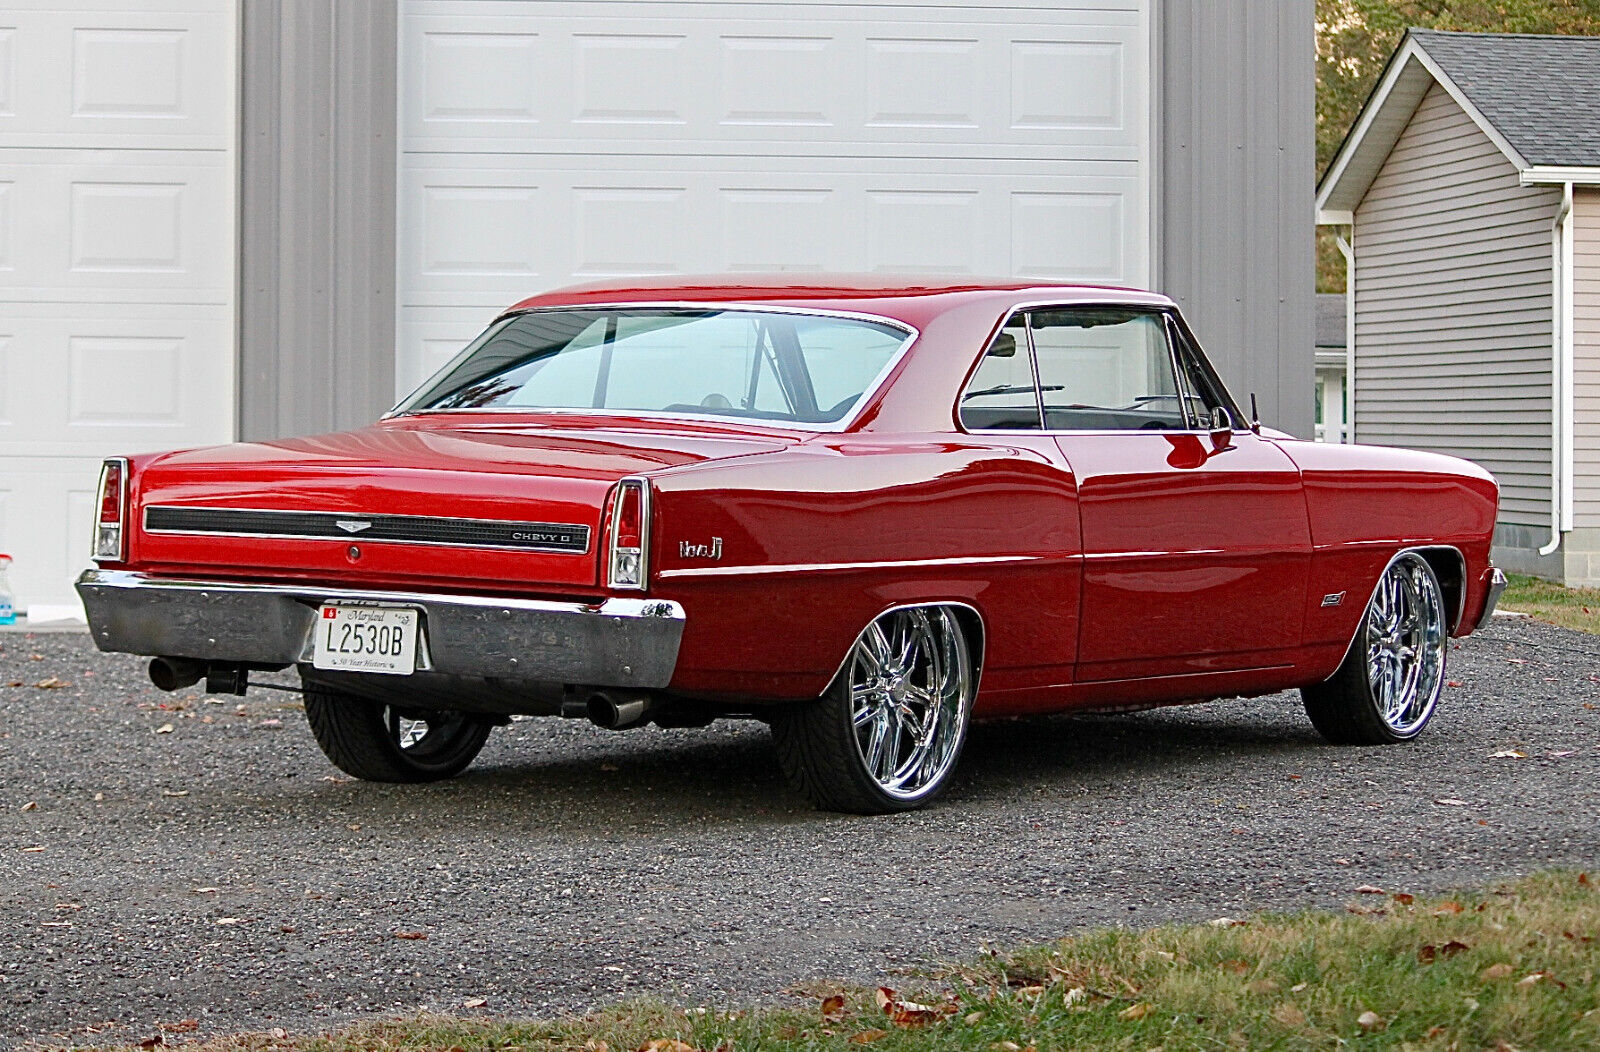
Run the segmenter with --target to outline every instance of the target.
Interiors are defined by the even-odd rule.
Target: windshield
[[[824,315],[740,309],[597,308],[533,311],[500,319],[399,409],[404,412],[488,409],[579,410],[705,415],[802,424],[831,424],[845,419],[910,338],[909,331],[886,322]]]

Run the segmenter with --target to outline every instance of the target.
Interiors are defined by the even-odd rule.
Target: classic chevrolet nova
[[[922,806],[948,783],[972,718],[1162,705],[1299,688],[1312,723],[1333,743],[1404,742],[1428,723],[1442,690],[1449,637],[1469,634],[1491,611],[1505,579],[1488,561],[1498,493],[1491,475],[1465,461],[1398,449],[1307,443],[1261,427],[1229,395],[1170,299],[1148,293],[1089,287],[781,279],[580,286],[516,304],[384,420],[355,432],[107,460],[103,467],[92,569],[77,584],[100,648],[149,656],[158,687],[244,693],[253,672],[297,669],[312,732],[332,762],[359,778],[417,782],[458,774],[511,714],[584,716],[605,727],[699,726],[721,717],[756,717],[771,724],[780,766],[821,807],[875,813]]]

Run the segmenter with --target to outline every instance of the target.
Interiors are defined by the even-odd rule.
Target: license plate
[[[415,658],[418,633],[418,612],[411,608],[330,604],[322,605],[314,639],[313,666],[318,669],[408,675],[415,671]]]

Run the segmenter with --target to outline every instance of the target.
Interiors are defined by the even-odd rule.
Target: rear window
[[[909,331],[886,322],[826,315],[742,309],[598,308],[527,312],[499,320],[400,408],[404,412],[498,409],[615,411],[743,418],[797,424],[832,424],[847,417],[911,337]]]

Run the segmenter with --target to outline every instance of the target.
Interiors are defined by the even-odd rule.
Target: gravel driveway
[[[242,703],[151,689],[138,659],[96,654],[86,636],[0,634],[0,1041],[141,1039],[161,1024],[197,1017],[202,1031],[320,1027],[362,1016],[428,1008],[522,1015],[578,1010],[644,991],[693,1002],[771,996],[811,979],[877,980],[894,970],[975,952],[984,941],[1041,940],[1093,925],[1145,925],[1274,907],[1339,906],[1362,884],[1417,892],[1550,866],[1600,866],[1600,640],[1535,623],[1501,619],[1455,651],[1442,713],[1417,745],[1349,750],[1322,745],[1291,695],[1134,715],[1017,721],[977,726],[949,794],[929,811],[895,818],[854,818],[815,813],[782,786],[761,725],[721,724],[705,730],[609,732],[565,720],[520,721],[498,732],[468,774],[447,784],[398,788],[347,780],[317,751],[293,695],[254,689]]]

